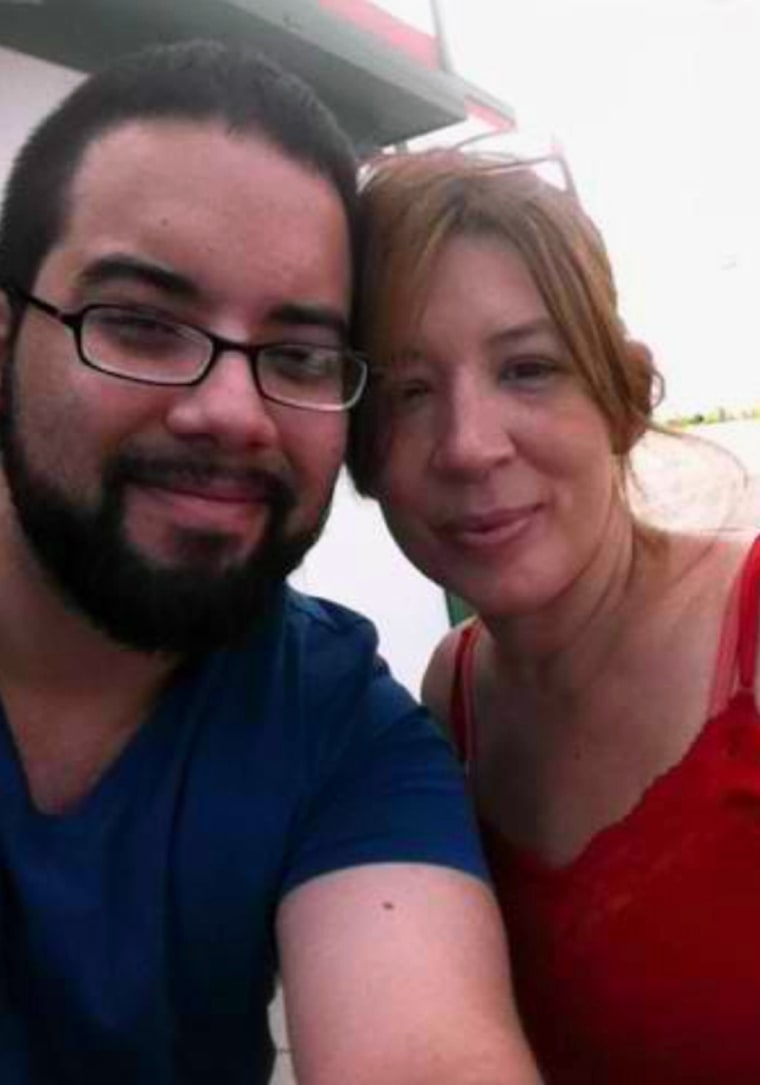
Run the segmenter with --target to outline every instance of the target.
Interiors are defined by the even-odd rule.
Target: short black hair
[[[257,132],[288,156],[328,180],[342,199],[352,237],[354,232],[356,191],[356,162],[351,142],[330,111],[303,81],[256,51],[203,39],[150,47],[124,57],[81,83],[41,122],[18,153],[10,174],[0,217],[0,282],[31,290],[43,260],[62,235],[66,225],[71,186],[83,156],[92,141],[125,122],[147,120],[218,121],[232,133]]]

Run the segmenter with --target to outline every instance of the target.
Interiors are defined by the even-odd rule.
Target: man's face
[[[259,397],[245,355],[225,352],[202,384],[181,389],[134,384],[90,370],[78,360],[72,333],[51,317],[27,307],[2,383],[3,469],[24,539],[58,590],[112,638],[140,650],[193,651],[242,634],[318,535],[344,450],[346,417],[281,406]],[[163,317],[195,324],[234,341],[338,344],[345,334],[349,300],[350,260],[347,227],[340,198],[330,184],[255,136],[229,134],[215,124],[149,122],[123,125],[92,144],[73,182],[66,232],[44,261],[31,291],[66,312],[99,302],[140,307]]]

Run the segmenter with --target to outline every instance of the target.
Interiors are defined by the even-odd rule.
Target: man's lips
[[[273,488],[271,481],[263,479],[246,480],[217,478],[206,481],[192,481],[172,480],[164,482],[137,482],[137,485],[173,496],[193,498],[214,502],[227,503],[255,504],[268,503],[272,500]]]
[[[272,487],[264,482],[216,479],[203,482],[176,481],[160,483],[135,481],[129,488],[148,509],[168,518],[177,526],[192,530],[240,534],[262,524],[262,514],[267,520],[271,513],[273,501]]]

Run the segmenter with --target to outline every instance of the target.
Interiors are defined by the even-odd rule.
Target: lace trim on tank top
[[[486,824],[482,826],[487,836],[498,838],[500,846],[526,872],[545,877],[560,878],[571,873],[575,876],[607,849],[610,841],[623,833],[632,821],[656,819],[663,803],[669,801],[673,781],[701,760],[719,756],[723,747],[723,725],[733,709],[736,713],[738,727],[760,722],[754,699],[754,685],[760,618],[760,540],[758,536],[754,541],[731,588],[724,614],[715,665],[707,721],[681,759],[651,782],[630,811],[617,821],[599,830],[575,858],[559,866],[553,866],[530,851],[514,844],[494,827]],[[460,758],[469,773],[477,755],[477,730],[474,706],[474,651],[483,626],[476,619],[462,629],[456,646],[451,701],[451,727]]]

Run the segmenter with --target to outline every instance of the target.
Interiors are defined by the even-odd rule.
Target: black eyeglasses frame
[[[341,346],[334,348],[302,341],[290,343],[283,340],[252,344],[220,336],[198,325],[163,317],[159,318],[163,323],[192,333],[208,344],[208,358],[197,374],[188,379],[168,380],[133,375],[110,369],[87,355],[84,349],[82,328],[90,312],[101,310],[141,313],[140,307],[101,302],[89,303],[78,310],[66,311],[12,283],[1,283],[0,289],[23,304],[27,304],[54,319],[67,328],[73,335],[79,359],[88,368],[113,378],[137,384],[161,387],[192,387],[202,383],[223,353],[231,351],[244,354],[249,361],[251,373],[258,392],[266,400],[297,409],[326,413],[341,413],[351,410],[359,401],[366,387],[369,368],[368,361],[360,352]],[[312,404],[275,396],[263,386],[259,371],[259,357],[276,348],[290,348],[297,349],[333,349],[356,366],[358,372],[356,387],[347,401],[338,405]]]

